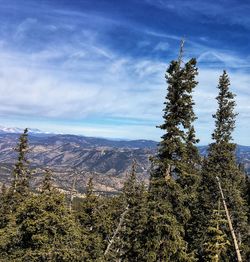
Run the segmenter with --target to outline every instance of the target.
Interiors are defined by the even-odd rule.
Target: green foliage
[[[125,216],[122,224],[121,230],[119,233],[116,246],[120,249],[120,259],[127,262],[134,261],[145,261],[145,244],[144,233],[147,220],[147,204],[146,202],[147,198],[146,189],[143,183],[139,182],[136,175],[136,168],[137,164],[135,161],[132,166],[132,169],[127,180],[124,185],[122,194],[121,199],[123,203],[124,209],[128,206],[128,211]]]
[[[14,194],[16,192],[20,194],[22,196],[27,195],[29,191],[29,183],[30,177],[29,162],[27,158],[28,146],[28,129],[26,128],[23,133],[19,138],[19,142],[15,150],[18,154],[18,159],[16,163],[13,171],[13,175],[14,179],[13,180],[13,185],[12,185]]]
[[[42,184],[42,188],[41,189],[42,193],[51,193],[52,189],[53,191],[52,180],[52,174],[50,170],[46,169],[45,172],[45,176]]]
[[[11,187],[7,189],[3,184],[0,200],[1,207],[0,208],[0,228],[3,229],[13,220],[13,216],[16,210],[21,203],[28,197],[30,192],[29,185],[30,176],[29,163],[27,159],[28,145],[28,129],[26,128],[23,134],[20,135],[19,141],[17,147],[14,149],[18,154],[17,160],[13,170],[12,178],[13,178]]]
[[[219,94],[217,98],[218,104],[218,109],[215,115],[212,116],[215,118],[215,129],[212,135],[214,142],[209,146],[207,159],[204,160],[202,174],[202,178],[199,190],[199,197],[195,220],[201,219],[200,223],[196,223],[194,243],[201,257],[204,252],[204,247],[203,245],[207,236],[204,232],[212,216],[212,210],[216,209],[215,203],[219,200],[220,196],[216,176],[219,177],[222,185],[228,207],[231,212],[232,219],[234,228],[236,232],[243,255],[246,248],[244,243],[245,243],[247,236],[247,209],[246,202],[243,196],[245,189],[245,176],[239,169],[235,157],[235,144],[231,142],[232,138],[232,133],[234,129],[236,115],[234,112],[235,103],[234,99],[235,95],[230,92],[229,88],[230,82],[227,74],[225,70],[220,78],[218,87],[219,91]],[[233,248],[228,248],[224,257],[232,260],[235,256],[235,252]],[[230,233],[227,228],[227,235],[230,239]]]
[[[149,216],[147,228],[148,249],[148,261],[193,261],[194,257],[189,251],[188,244],[184,239],[188,239],[187,223],[190,221],[192,209],[191,202],[196,196],[196,190],[198,179],[198,175],[199,155],[195,145],[198,141],[195,137],[195,132],[193,126],[193,122],[196,118],[193,109],[192,91],[197,85],[195,78],[198,73],[195,59],[191,59],[182,66],[182,48],[178,61],[172,61],[167,71],[166,76],[168,87],[163,117],[164,123],[158,127],[164,131],[162,139],[159,145],[157,157],[153,161],[154,168],[151,173],[149,192]],[[191,158],[189,154],[193,154]]]
[[[218,145],[220,142],[224,142],[229,143],[232,138],[232,133],[235,127],[235,119],[237,115],[238,114],[234,113],[234,109],[236,105],[236,103],[234,99],[235,98],[235,94],[234,94],[229,90],[230,82],[228,75],[225,70],[224,70],[222,75],[220,76],[218,88],[219,90],[219,94],[216,98],[218,103],[218,109],[215,115],[213,115],[213,118],[215,118],[215,125],[216,127],[214,132],[212,135],[213,141],[214,139]]]
[[[165,131],[159,146],[159,151],[158,156],[161,161],[161,166],[162,164],[166,170],[169,164],[175,166],[175,171],[178,172],[181,167],[181,161],[185,153],[185,142],[186,142],[190,132],[186,133],[185,128],[189,131],[192,130],[194,137],[194,130],[192,126],[192,123],[196,118],[193,111],[193,107],[194,103],[192,99],[192,92],[197,84],[194,77],[197,75],[196,60],[191,58],[182,68],[180,61],[172,61],[167,71],[166,76],[168,87],[163,117],[164,123],[158,127]],[[192,141],[196,141],[192,136]]]
[[[38,194],[32,194],[24,201],[20,205],[12,216],[10,221],[6,227],[0,231],[0,258],[9,261],[82,261],[81,258],[85,256],[84,247],[84,237],[80,233],[80,228],[65,206],[64,196],[54,189],[49,192]]]
[[[177,183],[172,177],[168,181],[157,179],[157,183],[151,189],[148,209],[149,215],[146,231],[147,243],[147,261],[193,261],[192,255],[188,254],[187,244],[184,240],[184,229],[183,224],[178,221],[177,219],[175,210],[179,209],[179,215],[183,211],[188,213],[182,213],[183,220],[186,220],[186,216],[189,216],[189,212],[180,208],[184,201],[182,192],[181,192]],[[172,198],[172,202],[169,199],[170,195]]]
[[[103,236],[100,229],[102,221],[99,210],[100,205],[99,201],[99,197],[95,195],[93,188],[93,178],[90,178],[86,189],[86,197],[82,200],[80,205],[77,211],[76,215],[81,227],[82,234],[84,234],[87,242],[86,249],[87,254],[86,261],[100,261],[103,256],[104,252],[105,244],[103,240]]]
[[[216,262],[220,261],[221,255],[221,254],[225,253],[228,248],[232,248],[228,239],[227,235],[223,232],[227,226],[227,221],[225,218],[225,213],[223,217],[223,210],[220,210],[220,204],[219,202],[219,207],[217,210],[213,210],[213,211],[207,230],[207,238],[205,243],[204,244],[204,250],[206,261]]]
[[[8,190],[4,184],[3,184],[1,189],[0,200],[0,229],[4,228],[8,224],[10,217],[10,212],[9,207],[10,197],[8,193]]]

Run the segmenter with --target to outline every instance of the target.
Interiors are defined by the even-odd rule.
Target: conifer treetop
[[[216,127],[214,132],[212,135],[212,139],[219,143],[223,141],[228,142],[233,139],[232,136],[232,132],[234,131],[235,125],[235,119],[237,115],[234,111],[236,104],[234,97],[235,99],[235,94],[234,94],[229,90],[230,84],[230,80],[228,75],[226,71],[224,70],[222,75],[220,76],[219,81],[218,90],[219,88],[219,95],[215,98],[218,102],[218,108],[216,114],[213,115],[213,118],[215,118],[215,127]]]

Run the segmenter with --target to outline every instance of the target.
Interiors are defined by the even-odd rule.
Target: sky
[[[23,127],[38,128],[46,132],[65,133],[111,138],[132,139],[150,139],[159,141],[162,133],[156,126],[162,124],[162,110],[167,87],[164,76],[170,61],[177,58],[180,40],[185,37],[184,61],[193,57],[197,58],[199,70],[198,85],[194,92],[195,112],[198,118],[195,122],[195,128],[202,145],[211,142],[211,134],[214,128],[214,121],[212,117],[217,107],[216,101],[218,80],[224,69],[228,71],[231,82],[231,89],[236,95],[238,117],[234,134],[234,142],[250,146],[250,114],[250,2],[242,0],[174,0],[69,0],[0,0],[0,125],[10,127]]]

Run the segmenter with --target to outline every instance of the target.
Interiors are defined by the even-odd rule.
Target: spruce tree
[[[22,197],[26,196],[29,192],[29,187],[30,177],[31,173],[29,167],[29,162],[27,158],[27,154],[29,149],[28,140],[28,130],[29,129],[25,128],[23,134],[21,134],[19,138],[19,142],[15,150],[18,154],[18,158],[16,163],[15,164],[13,172],[13,178],[12,189],[14,194],[19,194],[21,198]]]
[[[83,259],[86,255],[84,248],[86,245],[84,237],[81,237],[79,224],[75,222],[75,219],[69,213],[66,207],[66,202],[63,195],[56,190],[51,188],[50,190],[45,189],[42,193],[32,194],[16,208],[16,211],[11,220],[5,228],[0,230],[0,258],[4,261],[58,261],[83,261]]]
[[[15,212],[18,207],[29,195],[30,191],[29,184],[30,176],[29,161],[27,160],[28,144],[28,129],[26,128],[19,138],[19,141],[15,149],[14,149],[18,154],[16,163],[15,163],[12,174],[12,183],[9,189],[5,187],[5,184],[2,188],[2,192],[0,202],[1,200],[0,216],[1,214],[0,224],[0,228],[5,228],[14,218]]]
[[[188,249],[186,240],[187,236],[187,224],[191,218],[190,201],[196,188],[197,177],[198,165],[196,162],[199,158],[198,151],[194,148],[197,141],[192,123],[196,118],[193,109],[194,103],[192,97],[192,93],[197,84],[195,78],[197,74],[196,59],[191,59],[182,66],[182,44],[179,59],[171,62],[166,74],[166,78],[168,87],[163,117],[164,123],[158,127],[164,131],[161,141],[159,145],[157,157],[153,161],[154,168],[151,173],[149,191],[149,214],[147,234],[148,240],[148,261],[192,261],[193,258]],[[190,157],[188,154],[192,152],[196,154]]]
[[[9,196],[7,187],[3,184],[1,189],[0,198],[0,229],[3,228],[8,224],[9,220],[10,211],[9,208]]]
[[[207,232],[206,232],[208,236],[207,240],[204,244],[204,257],[206,261],[217,262],[221,261],[221,256],[228,248],[228,247],[232,248],[229,241],[227,236],[224,231],[225,227],[227,227],[227,221],[225,215],[225,211],[220,209],[220,201],[219,199],[218,205],[218,209],[214,210],[213,211],[211,218],[208,225]]]
[[[239,169],[236,162],[235,153],[236,146],[232,141],[232,133],[235,127],[235,119],[237,114],[234,111],[236,103],[235,102],[235,95],[229,90],[230,82],[227,74],[225,70],[220,78],[218,87],[219,91],[219,95],[217,97],[218,107],[217,112],[212,116],[215,120],[215,129],[212,135],[213,142],[209,146],[207,159],[204,160],[202,174],[202,178],[199,191],[199,205],[197,219],[200,219],[200,222],[196,229],[196,246],[201,258],[204,253],[203,244],[206,240],[208,236],[204,232],[207,224],[211,218],[212,214],[212,210],[216,208],[215,204],[220,197],[216,176],[218,176],[221,182],[229,210],[231,210],[233,224],[243,255],[246,248],[247,228],[247,206],[243,196],[244,194],[243,189],[245,181],[245,177]],[[235,250],[232,248],[228,248],[224,256],[224,257],[234,262],[235,254]],[[227,232],[227,236],[230,237],[230,232]]]
[[[122,222],[120,231],[117,235],[115,242],[116,249],[120,250],[118,257],[123,261],[131,262],[136,261],[145,261],[145,243],[144,234],[147,218],[146,194],[146,190],[144,184],[138,181],[136,171],[137,163],[133,162],[131,171],[128,178],[124,184],[124,185],[121,197],[121,202],[122,200],[125,211],[127,207],[127,211]]]
[[[76,213],[77,219],[80,223],[82,231],[86,238],[87,244],[86,248],[87,256],[85,261],[102,261],[104,250],[105,243],[104,243],[102,235],[99,228],[101,220],[99,209],[99,198],[94,191],[93,178],[91,177],[88,181],[86,189],[86,196],[81,202],[80,206]]]
[[[119,260],[121,255],[120,250],[121,252],[121,244],[120,246],[121,241],[119,239],[121,230],[119,224],[122,226],[124,221],[124,217],[128,210],[128,209],[125,205],[124,200],[121,194],[113,196],[104,196],[98,200],[100,200],[100,204],[98,209],[99,213],[99,220],[98,225],[99,231],[102,236],[103,242],[105,245],[103,252],[103,260],[101,261],[106,261],[110,262]]]
[[[45,174],[44,179],[42,183],[41,192],[44,193],[49,193],[53,190],[52,181],[52,174],[51,170],[47,169],[45,169]]]

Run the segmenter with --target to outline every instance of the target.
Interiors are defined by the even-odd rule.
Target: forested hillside
[[[167,89],[163,111],[163,123],[158,127],[164,132],[159,145],[154,150],[154,142],[147,150],[141,145],[146,142],[137,141],[137,148],[126,146],[117,140],[117,151],[110,153],[109,142],[105,142],[96,150],[96,141],[92,150],[100,151],[98,156],[89,151],[87,139],[80,141],[78,137],[74,137],[66,143],[61,143],[60,139],[68,139],[66,137],[51,141],[51,137],[47,137],[46,151],[41,144],[42,139],[38,142],[29,143],[28,128],[17,140],[15,135],[9,136],[11,146],[15,142],[16,146],[12,153],[2,143],[2,152],[6,149],[6,155],[0,159],[9,166],[1,166],[2,170],[11,168],[11,175],[6,180],[10,184],[2,186],[0,198],[0,261],[138,261],[142,262],[179,261],[250,261],[249,238],[250,225],[249,220],[250,182],[242,166],[236,162],[236,145],[231,137],[236,125],[235,96],[230,89],[230,81],[227,72],[223,70],[218,83],[217,107],[213,115],[215,126],[212,136],[212,142],[206,150],[205,156],[200,155],[197,145],[199,141],[196,135],[194,122],[197,118],[194,111],[193,93],[196,88],[198,71],[196,59],[192,58],[184,62],[182,42],[178,58],[170,62],[166,72]],[[78,195],[78,173],[85,169],[87,160],[92,164],[92,169],[101,173],[105,166],[111,166],[111,159],[117,162],[117,170],[121,169],[129,173],[121,186],[121,192],[112,195],[100,194],[95,189],[96,178],[89,173],[84,195]],[[53,169],[58,161],[76,161],[72,167],[68,195],[55,187]],[[141,178],[149,164],[142,165],[150,155],[149,183],[145,184]],[[34,182],[36,175],[33,168],[39,165],[39,177],[41,183]],[[97,160],[100,156],[105,158],[100,166]],[[15,161],[12,169],[10,162],[15,155]],[[61,166],[60,172],[67,172],[66,167]],[[81,154],[86,154],[88,158],[79,158]],[[70,178],[64,175],[65,180]]]

